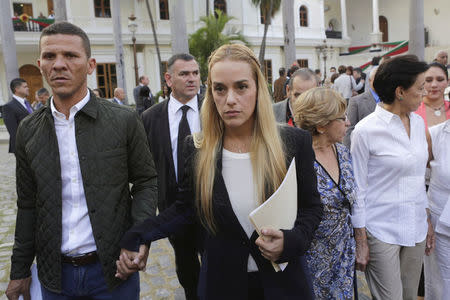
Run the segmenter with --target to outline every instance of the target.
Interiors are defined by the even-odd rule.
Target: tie
[[[25,106],[27,107],[27,111],[30,113],[34,112],[33,111],[33,110],[30,104],[27,100],[24,100]]]
[[[182,155],[183,144],[186,137],[191,134],[187,118],[187,112],[189,108],[189,106],[185,105],[181,107],[182,113],[182,117],[180,121],[178,131],[177,154],[177,171],[178,183],[181,184],[183,175],[184,173],[184,161]]]

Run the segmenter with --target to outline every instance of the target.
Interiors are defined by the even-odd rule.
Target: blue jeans
[[[60,294],[52,292],[42,286],[41,288],[43,300],[80,300],[84,299],[107,300],[120,300],[125,299],[134,300],[138,300],[140,289],[138,272],[135,273],[112,291],[108,291],[100,263],[96,263],[83,266],[74,266],[70,264],[62,263],[62,293]]]

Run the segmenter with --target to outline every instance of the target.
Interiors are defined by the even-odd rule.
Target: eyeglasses
[[[340,120],[345,122],[349,120],[348,119],[347,115],[342,116],[344,117],[335,118],[335,120]]]

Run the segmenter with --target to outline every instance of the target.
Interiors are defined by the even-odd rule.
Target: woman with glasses
[[[346,101],[339,93],[333,90],[324,88],[314,88],[303,93],[295,102],[293,109],[295,121],[298,126],[310,132],[313,138],[313,149],[315,153],[314,167],[317,174],[318,188],[324,208],[323,218],[318,228],[315,232],[311,246],[306,255],[307,262],[312,276],[315,295],[317,299],[353,299],[353,288],[355,253],[355,244],[350,216],[355,186],[352,168],[350,152],[342,143],[346,130],[350,124],[345,115],[346,107]]]
[[[427,217],[428,202],[425,187],[425,171],[428,159],[428,150],[425,126],[422,118],[414,113],[420,105],[425,94],[425,72],[429,66],[413,55],[406,55],[393,58],[379,66],[374,79],[374,87],[383,104],[377,106],[374,112],[359,122],[352,133],[351,148],[355,178],[358,190],[353,210],[352,221],[355,229],[356,249],[356,268],[365,272],[370,291],[374,299],[417,299],[417,292],[424,252],[429,255],[434,247],[434,234]]]

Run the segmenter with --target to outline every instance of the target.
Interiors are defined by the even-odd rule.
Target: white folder
[[[295,162],[295,158],[293,158],[285,177],[277,190],[260,206],[250,213],[249,217],[258,234],[261,236],[261,229],[264,228],[283,229],[288,230],[293,228],[297,215],[297,178]],[[278,264],[271,262],[277,272],[285,269],[288,263]]]

